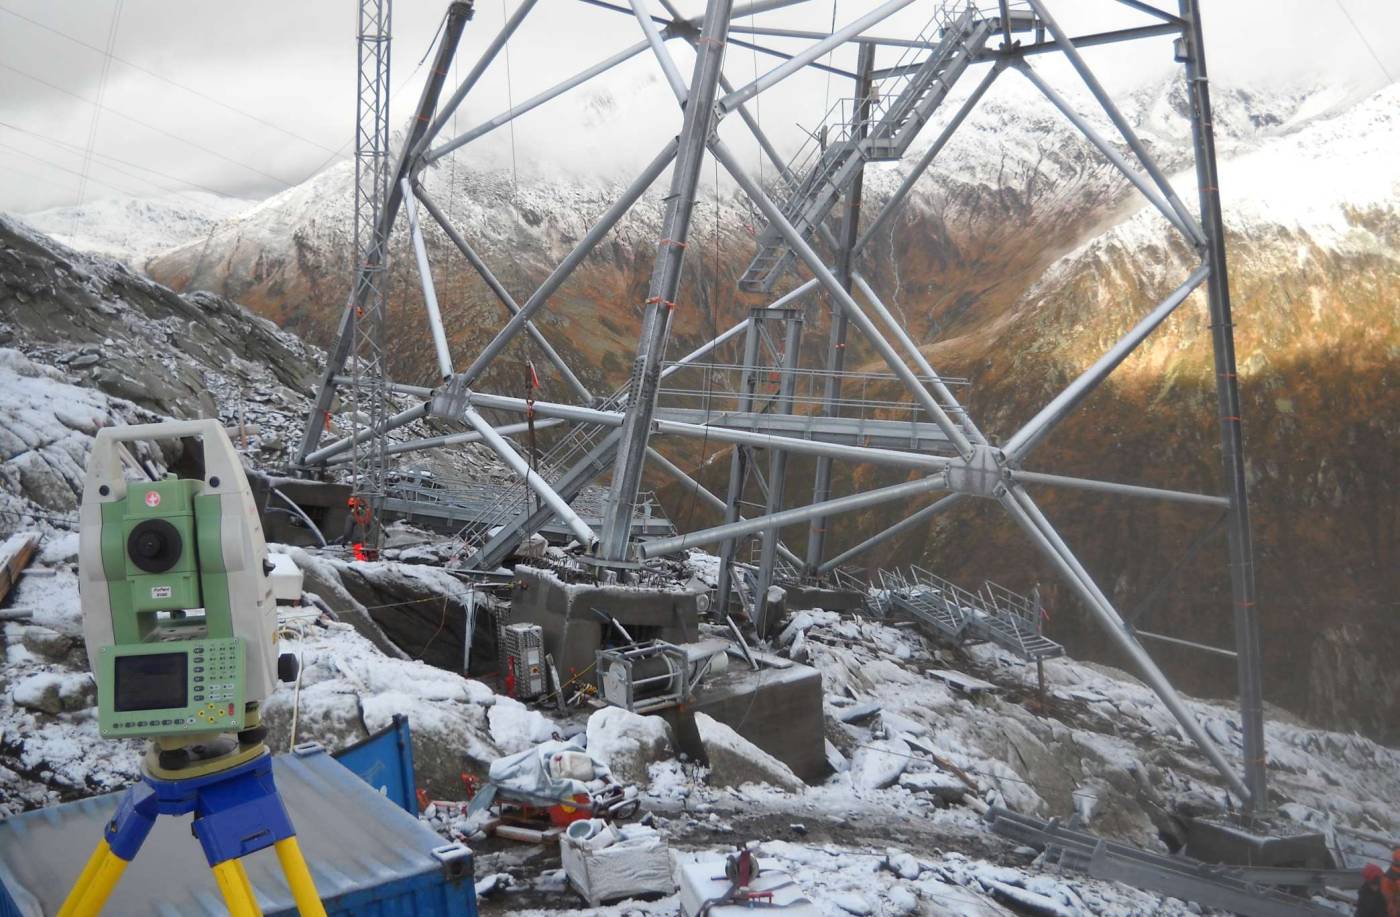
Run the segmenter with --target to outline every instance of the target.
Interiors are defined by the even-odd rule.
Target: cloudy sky
[[[235,3],[191,3],[172,0],[0,0],[0,210],[23,213],[95,198],[210,193],[258,199],[293,185],[350,153],[355,97],[355,3],[350,0],[245,0]],[[1376,89],[1400,74],[1400,34],[1393,28],[1394,0],[1204,0],[1208,52],[1215,81],[1277,88],[1305,83]],[[650,54],[621,65],[584,93],[567,96],[462,151],[457,163],[590,172],[622,170],[651,158],[660,142],[674,133],[679,117]],[[639,39],[633,19],[571,0],[541,0],[504,56],[457,114],[455,129],[465,129]],[[392,113],[396,127],[410,114],[426,68],[422,62],[446,7],[440,0],[397,0],[394,13]],[[780,136],[796,122],[816,122],[827,101],[849,94],[849,82],[810,71],[763,99],[761,117]],[[1090,52],[1090,59],[1112,85],[1123,88],[1160,78],[1172,67],[1167,39]],[[763,15],[760,24],[816,29],[847,22],[878,4],[873,0],[812,0],[798,7]],[[1147,21],[1109,0],[1060,0],[1051,7],[1072,34]],[[454,79],[463,74],[518,0],[478,0],[476,18],[467,25]],[[725,72],[736,85],[777,64],[776,59],[731,47]],[[929,14],[930,0],[921,0],[874,31],[886,35],[916,34]],[[685,45],[671,43],[681,70],[688,75],[691,58]],[[838,53],[833,64],[850,67],[855,53]],[[699,14],[703,2],[686,0],[681,9]],[[791,51],[801,44],[774,39],[771,45]]]

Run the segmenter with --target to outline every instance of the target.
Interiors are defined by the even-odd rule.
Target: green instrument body
[[[245,726],[247,646],[234,632],[228,578],[222,563],[220,498],[216,495],[200,495],[200,481],[171,478],[156,482],[133,482],[124,498],[101,506],[101,552],[103,577],[107,583],[114,643],[101,647],[94,663],[98,687],[99,730],[102,737],[167,736],[240,730]]]

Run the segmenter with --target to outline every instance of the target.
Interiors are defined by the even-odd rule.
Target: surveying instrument
[[[251,491],[231,441],[217,420],[196,420],[102,429],[93,444],[81,502],[79,572],[86,647],[98,681],[99,732],[104,738],[151,737],[141,781],[126,791],[96,848],[59,911],[60,917],[97,915],[160,815],[194,814],[192,826],[232,917],[261,914],[240,857],[273,846],[302,917],[326,915],[273,779],[272,763],[259,713],[261,703],[276,689],[280,675],[295,677],[295,657],[278,658],[275,607],[266,545]],[[146,470],[125,447],[130,442],[172,439],[202,446],[202,476],[128,479],[125,469]]]

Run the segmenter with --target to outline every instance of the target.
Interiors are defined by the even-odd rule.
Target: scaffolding
[[[483,442],[514,470],[536,502],[484,509],[472,530],[471,569],[492,570],[527,536],[550,524],[566,527],[601,577],[626,578],[654,559],[693,547],[720,546],[722,577],[731,578],[761,632],[768,586],[779,576],[832,577],[850,560],[969,499],[998,503],[1063,579],[1247,807],[1266,804],[1257,620],[1228,282],[1198,0],[1178,0],[1176,13],[1141,0],[1116,0],[1137,22],[1071,37],[1041,0],[975,5],[944,0],[883,0],[830,32],[763,26],[763,14],[804,0],[706,0],[703,16],[687,19],[667,0],[660,15],[644,0],[582,0],[641,32],[634,44],[451,138],[441,137],[449,120],[537,4],[521,0],[450,96],[439,98],[470,4],[453,2],[404,152],[387,186],[369,253],[385,239],[404,203],[441,382],[419,391],[423,404],[371,424],[374,439],[427,416],[467,425],[466,433],[396,444],[394,450],[450,447],[446,441]],[[1199,259],[1180,285],[1013,435],[994,444],[959,402],[956,380],[940,375],[861,269],[861,253],[897,212],[993,82],[1013,70],[1026,78],[1168,222]],[[679,128],[525,302],[517,302],[418,180],[423,168],[634,57],[653,56],[679,107]],[[1227,514],[1244,744],[1243,775],[1231,765],[1028,491],[1030,486],[1072,488],[1224,508]],[[1223,494],[1202,494],[1064,476],[1025,468],[1036,447],[1199,287],[1205,289],[1211,320],[1224,474]],[[669,168],[663,215],[635,358],[626,384],[608,397],[594,396],[551,345],[534,321],[568,278]],[[740,288],[769,295],[795,273],[807,278],[680,360],[668,360],[667,349],[702,166],[708,159],[726,172],[764,221]],[[1082,48],[1172,36],[1187,88],[1199,197],[1195,211],[1186,206],[1081,54]],[[459,370],[444,334],[417,212],[420,203],[510,314],[498,333]],[[808,67],[852,82],[797,157],[783,160],[746,104]],[[948,602],[930,580],[906,592],[951,632],[976,629],[1034,659],[1055,652],[1007,590]],[[722,524],[661,537],[637,537],[633,525],[647,465],[675,476],[682,489],[725,514]],[[485,391],[484,372],[522,334],[534,341],[575,398],[551,403]],[[322,447],[327,416],[344,382],[361,297],[350,302],[299,452],[302,467],[312,473],[358,444],[356,434]],[[727,493],[712,494],[657,448],[677,436],[734,447]],[[862,225],[862,178],[867,162],[900,160],[941,114],[942,126],[868,225]],[[1107,137],[1043,79],[1031,62],[1046,53],[1063,57],[1098,104],[1117,136]],[[827,545],[831,518],[877,505],[902,518],[887,529],[832,557]],[[908,402],[861,405],[868,382],[845,368],[851,331],[886,365],[880,388],[897,387]],[[492,424],[502,414],[569,429],[541,463],[526,462],[511,440],[526,424]],[[904,469],[902,483],[832,495],[833,461]],[[721,135],[720,128],[738,120],[776,170],[777,184],[764,188]],[[804,299],[819,294],[831,305],[831,326],[824,354],[802,362]],[[668,380],[676,373],[697,370],[734,376],[730,403],[720,412],[696,406],[698,387]],[[731,45],[773,58],[774,67],[735,87],[725,76],[724,51]],[[787,459],[796,454],[816,459],[811,503],[785,506]],[[606,480],[607,496],[599,514],[587,519],[573,508],[589,485]],[[911,7],[926,25],[905,35],[877,34],[876,28]],[[799,558],[780,541],[789,525],[808,528],[806,557]],[[855,71],[830,65],[827,55],[851,43],[858,49]],[[677,41],[694,49],[688,81],[670,52]],[[762,504],[744,505],[749,479],[761,480]],[[742,343],[740,363],[721,360],[719,348]],[[737,544],[756,538],[758,557],[741,558]],[[914,512],[903,509],[936,492],[943,497]],[[777,383],[760,393],[758,375]]]

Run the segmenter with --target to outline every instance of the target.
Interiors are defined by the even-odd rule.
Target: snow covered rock
[[[710,768],[709,782],[713,785],[736,787],[748,783],[765,783],[794,792],[801,792],[806,786],[785,764],[745,739],[728,726],[703,713],[696,712],[695,717],[696,728]]]
[[[968,791],[967,786],[955,776],[938,771],[925,771],[916,773],[906,772],[899,776],[898,785],[912,791],[928,793],[945,802],[952,803],[960,801]]]
[[[922,871],[922,867],[917,858],[906,852],[893,848],[888,848],[885,863],[886,868],[903,879],[914,880],[918,878]]]
[[[53,715],[81,710],[91,707],[96,702],[96,687],[93,678],[86,673],[41,673],[28,676],[16,684],[13,690],[14,704],[33,710]]]
[[[649,765],[672,757],[674,744],[669,725],[661,717],[640,715],[618,707],[609,706],[594,712],[589,718],[586,731],[588,753],[596,760],[607,765],[615,777],[624,783],[645,787],[649,782]]]
[[[913,756],[909,747],[902,739],[896,738],[874,742],[858,748],[852,760],[850,771],[853,786],[862,789],[883,789],[896,783],[904,772]]]
[[[874,907],[866,896],[853,892],[841,892],[832,896],[831,901],[841,910],[859,917],[865,917],[874,913]]]

